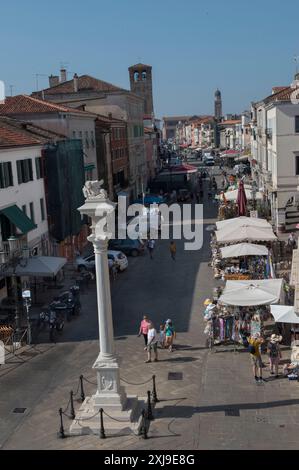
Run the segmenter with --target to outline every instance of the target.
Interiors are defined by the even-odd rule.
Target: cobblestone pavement
[[[125,432],[117,436],[108,435],[105,441],[96,436],[84,436],[58,439],[58,407],[67,405],[70,388],[76,391],[80,373],[92,381],[96,381],[91,367],[98,353],[95,288],[91,288],[82,298],[84,306],[82,316],[71,322],[56,345],[40,344],[28,351],[24,357],[27,362],[20,364],[18,360],[0,369],[1,394],[0,399],[0,448],[5,449],[179,449],[260,449],[298,448],[297,442],[299,418],[298,383],[282,379],[271,380],[260,386],[253,383],[248,353],[218,348],[217,352],[207,350],[203,332],[202,303],[205,297],[210,294],[214,284],[211,269],[208,265],[210,258],[208,225],[214,222],[217,206],[205,200],[205,248],[198,252],[184,252],[182,243],[178,243],[177,262],[170,260],[167,241],[158,241],[153,260],[146,256],[140,259],[129,259],[129,270],[121,274],[113,286],[112,293],[116,350],[120,359],[121,377],[132,384],[126,384],[127,393],[145,397],[148,385],[131,385],[147,381],[155,373],[159,402],[155,409],[155,420],[150,423],[149,440]],[[159,349],[159,363],[144,364],[145,356],[142,339],[136,337],[139,321],[144,312],[148,314],[158,327],[160,321],[169,317],[173,319],[177,330],[176,348],[173,353]],[[169,372],[182,372],[181,380],[169,380]],[[95,386],[86,383],[86,395],[94,393]],[[11,413],[15,407],[26,407],[24,414]],[[66,417],[64,421],[66,429],[71,422]],[[269,374],[265,368],[265,378]]]

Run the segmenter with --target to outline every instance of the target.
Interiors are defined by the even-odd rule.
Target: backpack
[[[248,350],[250,354],[255,354],[256,350],[255,347],[251,344],[249,344],[248,349]]]
[[[270,342],[268,346],[269,350],[269,353],[270,357],[277,357],[278,355],[278,347],[276,343],[272,343]]]

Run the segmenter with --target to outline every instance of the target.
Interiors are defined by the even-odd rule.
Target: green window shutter
[[[15,163],[17,163],[17,170],[18,184],[21,184],[23,182],[22,177],[22,168],[21,164],[22,162],[23,161],[19,160]]]

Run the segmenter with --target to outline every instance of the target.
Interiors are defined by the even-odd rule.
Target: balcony
[[[267,127],[266,132],[267,139],[272,140],[273,131],[272,128],[268,128]]]

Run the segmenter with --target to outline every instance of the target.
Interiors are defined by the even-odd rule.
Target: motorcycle
[[[54,310],[50,309],[49,311],[44,311],[40,313],[39,318],[39,323],[42,327],[42,330],[45,326],[49,326],[49,340],[52,342],[56,341],[55,340],[55,331],[59,332],[63,332],[62,331],[64,327],[64,319],[59,316],[57,316],[56,312]]]

